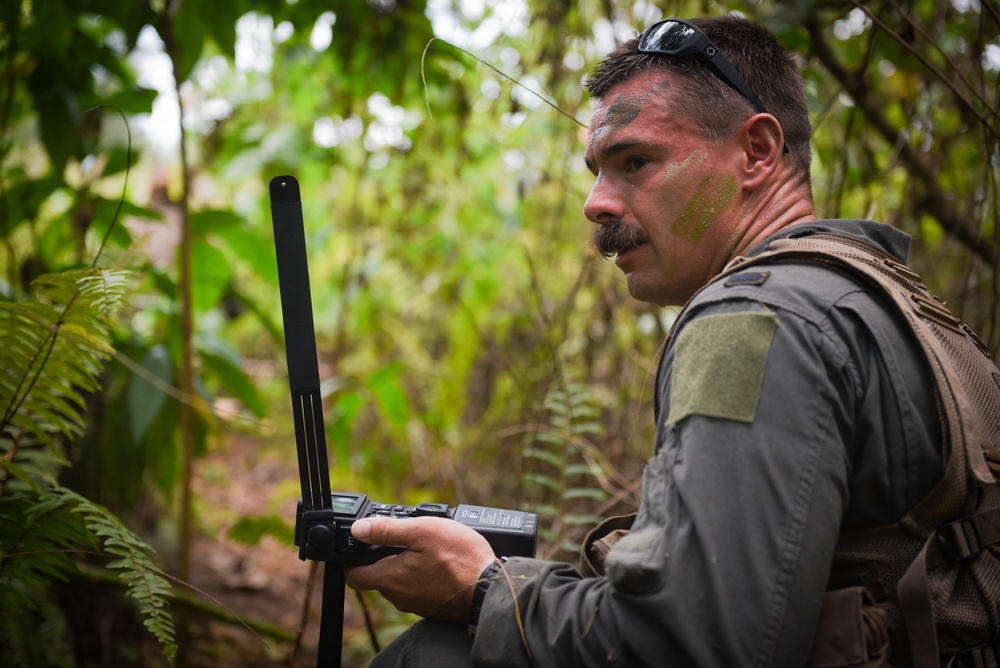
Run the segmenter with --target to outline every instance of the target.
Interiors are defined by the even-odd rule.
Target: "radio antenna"
[[[296,520],[296,541],[300,548],[300,558],[305,558],[310,546],[321,547],[333,538],[335,531],[320,384],[317,349],[310,291],[301,199],[299,184],[293,176],[273,177],[269,185],[289,383],[292,402],[302,501]],[[345,588],[343,564],[325,561],[324,578],[317,666],[341,666]]]

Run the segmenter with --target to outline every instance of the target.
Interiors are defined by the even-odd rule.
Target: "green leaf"
[[[327,428],[327,435],[331,444],[339,455],[335,458],[340,468],[349,466],[348,446],[352,443],[353,424],[359,412],[366,404],[365,398],[355,391],[345,391],[338,394],[330,409],[330,418]]]
[[[255,386],[244,372],[230,360],[223,356],[213,354],[202,350],[200,356],[207,371],[213,374],[222,381],[222,392],[232,394],[248,409],[254,414],[261,417],[267,414],[267,407]]]
[[[35,23],[44,31],[46,38],[46,44],[49,50],[49,56],[57,60],[62,60],[71,55],[67,52],[73,42],[74,22],[74,12],[66,6],[65,0],[49,0],[32,5]]]
[[[151,113],[153,104],[159,93],[155,89],[137,88],[129,88],[131,89],[117,91],[105,99],[104,104],[111,109],[119,110],[128,115],[135,115],[147,113]]]
[[[65,191],[62,179],[52,175],[39,179],[24,179],[8,184],[6,194],[10,224],[7,230],[8,235],[14,231],[20,223],[35,221],[43,204],[51,197]],[[13,178],[15,174],[10,174],[7,178]]]
[[[369,380],[368,386],[385,415],[399,432],[404,431],[409,414],[409,402],[401,383],[400,376],[403,367],[399,364],[394,363],[375,372]]]
[[[572,554],[579,554],[581,550],[582,546],[579,542],[571,540],[567,540],[560,544],[560,549],[567,553]]]
[[[193,243],[191,256],[193,304],[198,312],[207,312],[218,304],[228,285],[231,277],[231,268],[225,254],[214,245],[206,240],[202,239]]]
[[[80,140],[72,121],[66,101],[50,84],[54,77],[58,82],[58,75],[44,65],[40,65],[29,79],[29,86],[35,95],[35,102],[42,141],[48,154],[54,175],[61,176],[70,157],[79,152]]]
[[[109,176],[124,171],[135,164],[139,157],[133,149],[131,156],[128,149],[124,147],[119,147],[110,150],[107,154],[107,158],[103,170],[103,176]]]
[[[574,476],[591,476],[595,475],[595,471],[589,463],[575,463],[574,464],[570,464],[565,467],[564,472],[567,477]],[[600,473],[599,468],[596,473]]]
[[[556,492],[560,491],[562,487],[561,483],[556,479],[550,476],[533,472],[524,473],[524,478],[526,482],[544,487]]]
[[[0,470],[7,472],[15,477],[31,489],[34,493],[38,493],[42,490],[38,482],[31,474],[20,466],[3,457],[0,461]],[[0,448],[1,452],[7,448]]]
[[[133,373],[128,384],[127,397],[130,431],[133,441],[137,443],[141,441],[166,400],[166,396],[160,387],[155,386],[149,379],[156,379],[168,387],[172,382],[173,364],[168,351],[164,346],[157,345],[150,348],[140,365],[144,373]]]
[[[241,219],[240,225],[230,227],[220,234],[222,244],[230,250],[235,262],[245,266],[269,284],[274,286],[278,285],[277,265],[273,239],[263,237],[255,231],[245,226]]]
[[[541,431],[536,434],[536,439],[540,442],[547,443],[559,446],[566,446],[572,441],[562,433],[547,431]]]
[[[232,59],[235,55],[236,25],[238,18],[251,8],[245,2],[235,0],[228,2],[216,2],[200,3],[204,22],[222,53],[228,58]]]
[[[531,504],[527,507],[532,511],[542,516],[553,517],[559,513],[558,507],[553,504]]]
[[[289,546],[294,545],[294,530],[291,525],[275,515],[254,517],[241,517],[227,532],[227,536],[235,541],[248,545],[258,545],[264,536],[271,536],[283,544]]]
[[[82,517],[91,533],[101,537],[104,551],[124,557],[108,564],[109,569],[120,571],[119,577],[127,586],[127,594],[137,601],[145,617],[144,624],[161,643],[163,653],[171,664],[177,649],[173,619],[170,614],[167,596],[171,590],[170,584],[160,575],[147,554],[152,551],[146,543],[122,525],[118,519],[106,509],[69,490],[60,488],[60,492],[67,505],[72,505],[72,512]]]
[[[127,213],[124,206],[119,209],[119,203],[103,200],[95,203],[95,217],[92,224],[92,229],[100,241],[107,235],[110,242],[122,248],[128,248],[132,242],[131,235],[121,218]],[[108,228],[113,225],[109,235]]]
[[[210,209],[197,211],[191,214],[191,222],[193,239],[202,239],[211,234],[217,234],[225,238],[234,230],[238,229],[244,224],[244,219],[233,211],[225,209]]]
[[[595,421],[587,421],[585,422],[575,422],[573,425],[573,433],[577,435],[586,434],[597,435],[603,433],[604,429],[603,425]]]
[[[562,517],[564,523],[570,526],[594,526],[602,522],[604,518],[598,515],[592,515],[567,514]]]
[[[579,499],[591,499],[601,501],[605,500],[608,495],[603,489],[597,488],[568,488],[562,494],[562,498],[566,500]]]
[[[526,448],[523,452],[523,456],[527,459],[537,459],[547,463],[559,471],[563,467],[564,461],[561,457],[547,450],[538,448]]]
[[[177,62],[174,63],[175,67],[174,78],[179,82],[184,82],[188,80],[202,52],[205,39],[205,26],[201,12],[201,8],[207,3],[197,2],[182,2],[173,18],[171,35],[163,40],[167,43],[175,42],[177,53]]]

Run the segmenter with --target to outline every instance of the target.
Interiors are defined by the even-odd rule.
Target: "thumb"
[[[413,520],[406,520],[384,517],[360,519],[352,524],[351,531],[352,535],[357,539],[366,543],[378,545],[397,545],[408,547],[412,541],[411,532],[407,531],[405,526]]]

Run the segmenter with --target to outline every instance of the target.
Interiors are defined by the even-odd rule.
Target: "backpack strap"
[[[938,566],[951,565],[974,558],[988,547],[1000,545],[1000,508],[978,512],[943,525],[931,533],[917,557],[913,561],[897,585],[897,597],[904,615],[914,668],[938,668],[940,653],[935,625],[928,571]],[[999,665],[995,662],[973,665],[992,666]]]

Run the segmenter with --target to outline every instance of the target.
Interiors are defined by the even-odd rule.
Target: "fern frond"
[[[144,618],[143,623],[154,635],[160,643],[164,655],[172,666],[177,649],[174,621],[169,609],[170,584],[159,573],[149,556],[152,549],[140,538],[128,529],[107,509],[68,489],[57,488],[63,499],[71,508],[71,512],[81,517],[88,530],[99,539],[105,552],[120,557],[107,564],[107,568],[119,571],[118,576],[126,586],[128,595],[136,601]]]
[[[137,602],[144,624],[160,642],[165,657],[172,663],[177,650],[174,625],[168,604],[171,588],[150,559],[151,548],[140,538],[124,526],[110,511],[72,491],[61,487],[53,487],[35,496],[25,495],[0,497],[0,525],[6,529],[0,533],[0,619],[34,610],[53,579],[63,579],[76,569],[70,555],[81,549],[100,549],[116,558],[107,564],[107,568],[117,571],[129,596]]]
[[[4,529],[0,534],[0,611],[17,614],[34,607],[33,597],[46,589],[52,579],[62,579],[75,568],[67,552],[82,547],[95,547],[96,543],[93,537],[55,494],[47,490],[36,496],[10,496],[0,498],[0,524]]]
[[[532,442],[527,445],[522,454],[532,468],[522,475],[526,487],[533,489],[538,503],[531,504],[533,510],[539,514],[543,524],[542,535],[552,544],[567,552],[575,552],[579,547],[572,535],[579,535],[580,528],[601,520],[594,512],[595,506],[607,500],[610,495],[602,486],[605,476],[602,466],[589,453],[591,446],[585,436],[602,433],[602,426],[598,421],[599,411],[592,393],[580,383],[567,382],[564,387],[553,388],[542,402],[548,413],[545,427],[536,430]]]
[[[72,437],[83,432],[85,403],[82,393],[99,389],[99,376],[111,352],[108,320],[126,293],[127,272],[93,269],[41,276],[32,283],[33,299],[17,303],[0,302],[0,334],[6,345],[0,347],[0,597],[0,611],[5,614],[35,607],[34,596],[45,592],[53,579],[62,578],[75,567],[68,554],[83,547],[98,547],[115,558],[109,565],[126,585],[128,595],[136,601],[145,623],[161,644],[165,656],[172,664],[176,651],[174,625],[167,603],[170,586],[150,561],[150,548],[106,509],[55,483],[57,470],[66,463],[55,444],[57,435]]]
[[[106,324],[110,324],[110,320],[121,304],[126,293],[129,272],[98,271],[81,278],[79,282],[81,290],[81,298],[85,300],[95,312],[98,318]]]
[[[75,664],[73,652],[66,644],[65,620],[58,603],[51,595],[33,597],[34,609],[30,609],[21,614],[0,614],[0,641],[3,647],[3,656],[0,660],[0,666],[48,666],[52,668],[72,668]],[[39,643],[40,638],[45,640]]]
[[[546,463],[552,467],[558,469],[562,467],[565,462],[561,455],[552,452],[543,448],[529,447],[524,449],[522,456],[528,459],[536,459]]]
[[[41,276],[32,283],[33,299],[20,302],[0,302],[0,337],[8,344],[0,347],[0,452],[6,458],[19,457],[11,434],[31,435],[39,442],[54,446],[53,435],[60,434],[72,437],[83,432],[85,402],[81,393],[99,388],[98,378],[112,349],[106,319],[125,296],[128,272],[108,270],[79,270]]]
[[[599,501],[605,500],[608,496],[607,492],[599,488],[589,487],[571,487],[562,492],[562,498],[566,500],[581,499],[589,499]]]

